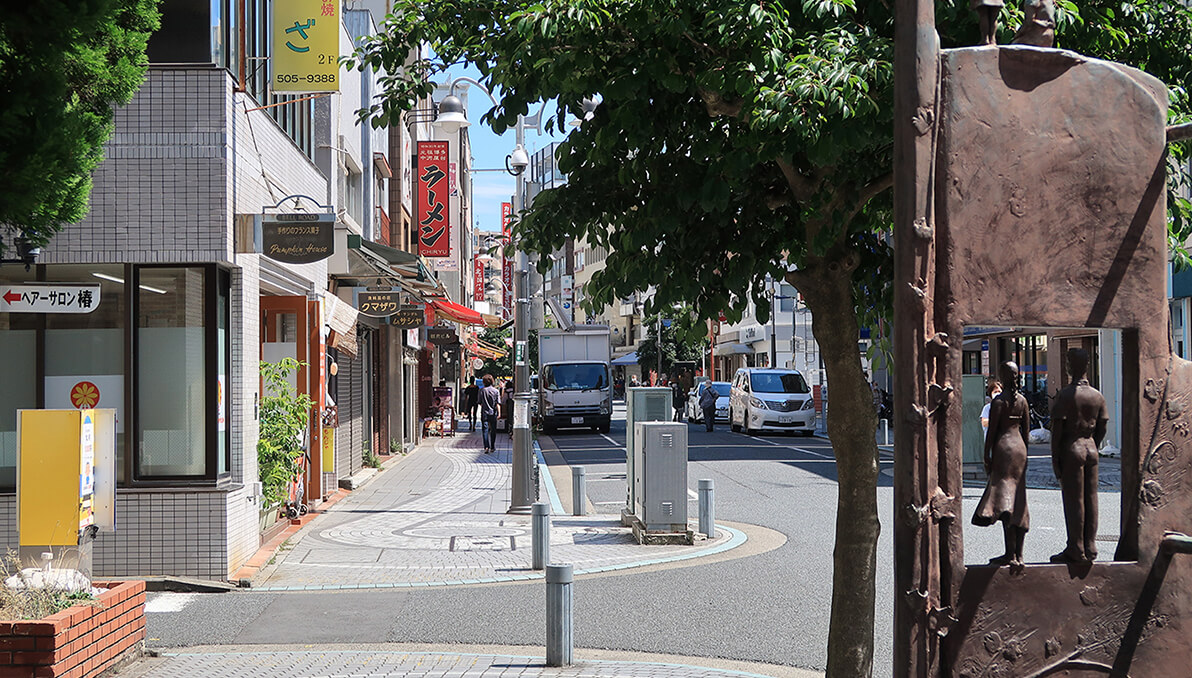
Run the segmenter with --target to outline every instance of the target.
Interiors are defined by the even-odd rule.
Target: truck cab
[[[544,329],[539,334],[539,402],[538,414],[544,432],[549,434],[560,428],[583,427],[605,432],[610,431],[612,410],[611,351],[608,326],[578,325],[566,330]]]

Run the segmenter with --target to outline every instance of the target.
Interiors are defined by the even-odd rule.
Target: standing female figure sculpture
[[[1006,361],[1000,367],[1000,378],[1004,390],[991,401],[989,424],[984,447],[984,464],[988,479],[988,484],[972,518],[973,525],[988,526],[1000,521],[1003,525],[1006,554],[990,560],[991,564],[1000,565],[1004,564],[1021,565],[1024,539],[1029,529],[1029,512],[1027,508],[1025,475],[1027,464],[1028,420],[1029,412],[1026,399],[1018,390],[1019,369],[1014,362]]]

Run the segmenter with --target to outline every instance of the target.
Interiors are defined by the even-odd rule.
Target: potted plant
[[[259,424],[260,430],[257,448],[259,473],[263,494],[261,521],[262,531],[276,520],[281,506],[287,497],[289,484],[295,480],[301,470],[298,460],[303,456],[313,401],[308,395],[297,393],[288,378],[304,364],[292,358],[284,358],[276,363],[260,362],[260,370],[264,387],[261,400]]]

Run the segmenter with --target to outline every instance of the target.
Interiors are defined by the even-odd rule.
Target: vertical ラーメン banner
[[[513,283],[514,263],[507,253],[503,253],[502,262],[502,314],[504,319],[511,318],[513,311],[514,284]],[[511,237],[512,204],[504,201],[501,205],[501,224],[503,237],[502,239],[503,245],[508,245]]]
[[[280,93],[338,92],[340,20],[337,0],[278,0],[273,3],[272,50],[273,91]]]
[[[450,212],[446,177],[448,168],[448,141],[418,141],[417,146],[417,213],[419,254],[428,257],[450,257]]]

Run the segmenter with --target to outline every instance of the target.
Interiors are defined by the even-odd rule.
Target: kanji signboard
[[[294,93],[339,92],[339,40],[340,22],[337,0],[281,0],[271,4],[274,16],[272,61],[273,73],[273,88],[275,92]]]
[[[417,209],[419,254],[428,257],[450,257],[450,223],[451,219],[446,178],[448,167],[448,141],[418,141],[417,146]]]
[[[485,300],[485,264],[480,255],[475,255],[473,263],[473,281],[474,285],[473,292],[473,299],[478,301]]]
[[[502,315],[506,320],[513,315],[513,298],[514,294],[513,277],[514,268],[513,261],[506,253],[502,260],[502,283],[503,287],[502,302]],[[503,237],[503,242],[507,245],[511,236],[512,204],[504,201],[501,205],[501,221]]]
[[[328,213],[279,213],[261,215],[261,253],[274,260],[286,263],[313,263],[330,257],[334,250],[335,215]]]
[[[380,292],[360,291],[357,295],[357,309],[361,314],[373,317],[387,317],[399,311],[401,307],[399,291],[384,291]]]
[[[390,316],[390,325],[398,327],[400,329],[411,329],[421,327],[425,321],[425,314],[423,308],[419,304],[414,306],[402,306],[394,315]]]
[[[29,313],[89,313],[95,310],[100,302],[100,285],[96,284],[16,284],[10,285],[0,284],[0,312]]]

